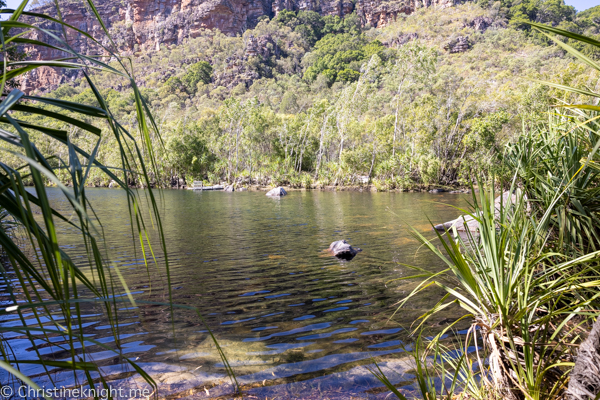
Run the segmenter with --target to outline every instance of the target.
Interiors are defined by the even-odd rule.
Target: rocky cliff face
[[[95,0],[95,4],[102,19],[109,29],[119,52],[129,54],[140,51],[146,52],[159,50],[161,44],[179,44],[186,38],[197,37],[202,29],[218,29],[227,35],[234,35],[254,26],[260,17],[267,16],[272,17],[282,10],[312,10],[324,15],[336,15],[342,17],[356,10],[363,23],[376,27],[383,27],[402,13],[410,14],[418,8],[434,6],[444,8],[453,5],[456,0],[357,0],[356,5],[350,0]],[[104,37],[101,27],[93,13],[82,0],[61,0],[62,16],[65,22],[98,38]],[[22,82],[24,90],[29,91],[35,88],[54,88],[66,80],[77,78],[73,73],[56,71],[50,68],[41,68],[32,72]],[[97,54],[100,49],[96,48],[80,34],[71,30],[68,34],[69,45],[78,52],[89,54]],[[27,53],[38,59],[47,59],[61,56],[54,51],[47,49],[27,48]],[[34,10],[41,13],[56,16],[54,5],[47,5]],[[43,28],[60,31],[60,25],[44,21]]]
[[[368,24],[374,27],[382,27],[395,20],[398,14],[410,14],[419,8],[428,7],[446,8],[454,5],[457,1],[453,0],[366,0],[357,0],[357,12],[361,19],[364,25]]]

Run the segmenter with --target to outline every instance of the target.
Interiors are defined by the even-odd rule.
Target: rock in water
[[[235,190],[234,186],[232,185],[227,185],[226,187],[225,185],[224,191],[227,192],[234,192]]]
[[[287,195],[287,193],[282,187],[278,187],[276,188],[275,188],[266,193],[267,196],[275,197],[279,197]]]
[[[355,257],[358,252],[363,250],[359,248],[354,248],[345,240],[334,241],[330,246],[329,249],[336,257],[343,259],[349,260]]]
[[[571,373],[567,393],[567,399],[572,400],[592,400],[597,399],[600,392],[600,318],[598,318],[589,336],[581,345],[578,351],[577,359],[573,370]]]

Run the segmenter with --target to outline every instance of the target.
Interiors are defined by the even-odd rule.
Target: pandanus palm
[[[407,303],[418,293],[433,285],[443,288],[447,293],[435,307],[419,318],[419,328],[434,314],[456,304],[465,310],[472,323],[469,335],[479,340],[466,343],[483,344],[483,349],[477,349],[478,368],[453,361],[469,398],[489,398],[490,394],[507,399],[554,399],[563,398],[600,399],[597,361],[600,357],[597,340],[598,326],[589,337],[596,342],[581,345],[587,350],[580,354],[567,392],[566,387],[576,359],[574,350],[585,336],[586,323],[596,318],[599,302],[600,269],[598,261],[600,245],[598,189],[600,185],[599,167],[600,127],[597,122],[600,117],[599,94],[591,90],[544,82],[549,86],[593,99],[589,104],[562,104],[553,112],[548,124],[527,132],[508,148],[503,160],[515,176],[510,191],[518,194],[515,204],[495,205],[493,188],[473,196],[473,211],[461,210],[478,222],[478,232],[459,235],[456,230],[437,237],[442,248],[415,231],[417,238],[449,267],[442,272],[432,273],[422,270],[420,274],[409,278],[426,278],[400,305]],[[598,47],[600,42],[594,39],[540,24],[532,24],[574,57],[600,72],[600,64],[550,34],[555,34]],[[440,334],[433,339],[432,347],[439,343]]]

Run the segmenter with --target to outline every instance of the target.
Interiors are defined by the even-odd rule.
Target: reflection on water
[[[464,206],[466,200],[459,195],[410,193],[292,192],[282,199],[272,199],[259,192],[208,192],[162,191],[160,199],[171,273],[171,284],[175,303],[198,307],[222,347],[246,392],[259,397],[313,398],[385,397],[388,393],[367,369],[375,357],[382,361],[380,366],[392,382],[409,385],[413,379],[404,349],[411,346],[406,330],[417,316],[437,302],[440,294],[432,293],[414,300],[390,321],[394,303],[415,287],[415,281],[388,281],[413,274],[402,262],[436,271],[443,265],[411,237],[409,225],[433,237],[428,220],[439,222],[456,218],[458,212],[438,202]],[[229,395],[232,389],[218,354],[205,326],[192,310],[175,310],[172,321],[170,308],[162,305],[123,302],[119,321],[123,355],[135,360],[157,380],[161,394],[175,394],[179,397],[204,398]],[[162,258],[146,267],[140,248],[134,248],[125,195],[119,190],[97,189],[88,193],[104,227],[107,251],[114,267],[118,267],[137,301],[168,302],[167,280]],[[145,386],[111,350],[113,338],[107,321],[91,306],[81,325],[90,341],[85,348],[115,384]],[[342,239],[363,249],[352,261],[342,261],[325,252],[330,243]],[[77,232],[64,226],[60,233],[75,259],[85,263],[86,257],[79,249]],[[21,358],[37,358],[30,342],[23,337],[5,337]],[[41,355],[53,354],[56,359],[68,359],[70,354],[56,345],[39,349]],[[73,385],[73,375],[55,370],[53,377],[56,385]],[[45,385],[46,379],[37,365],[25,366],[23,371]],[[3,319],[1,325],[20,324],[16,316]],[[56,190],[48,189],[58,207],[61,201]]]

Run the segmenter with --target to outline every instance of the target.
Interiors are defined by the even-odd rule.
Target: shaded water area
[[[441,222],[456,218],[460,212],[442,203],[465,206],[468,199],[463,195],[450,194],[293,191],[281,199],[268,198],[261,192],[215,192],[161,191],[159,197],[168,252],[173,302],[197,307],[228,357],[246,396],[265,398],[385,398],[388,392],[367,369],[375,359],[394,384],[410,386],[414,380],[405,350],[412,343],[407,331],[414,320],[438,301],[442,293],[434,291],[418,297],[391,319],[395,303],[416,287],[417,280],[389,282],[415,273],[402,263],[434,270],[442,269],[442,263],[411,236],[409,226],[433,238],[429,221]],[[124,303],[119,318],[123,354],[139,363],[159,383],[159,394],[191,399],[230,397],[233,390],[215,346],[200,318],[192,310],[170,310],[168,306]],[[168,302],[167,282],[162,255],[146,267],[136,234],[132,235],[126,198],[121,190],[91,189],[87,192],[104,228],[107,253],[122,274],[136,300]],[[117,355],[90,342],[87,351],[116,386],[142,387],[146,386]],[[84,333],[113,348],[111,330],[104,316],[91,305],[83,321]],[[363,249],[352,261],[341,261],[324,252],[331,242],[342,239]],[[60,232],[67,251],[83,265],[86,261],[77,233],[63,226]],[[11,348],[23,358],[36,356],[28,340],[8,337]],[[53,376],[57,385],[74,385],[73,374],[56,371]],[[443,326],[459,315],[450,311],[432,320],[430,326]],[[23,372],[33,375],[40,384],[49,385],[40,368],[33,366]],[[43,355],[54,354],[57,359],[66,359],[69,355],[49,345],[40,351]],[[62,200],[57,190],[47,189],[59,209]],[[2,325],[19,323],[16,316],[0,321]]]

